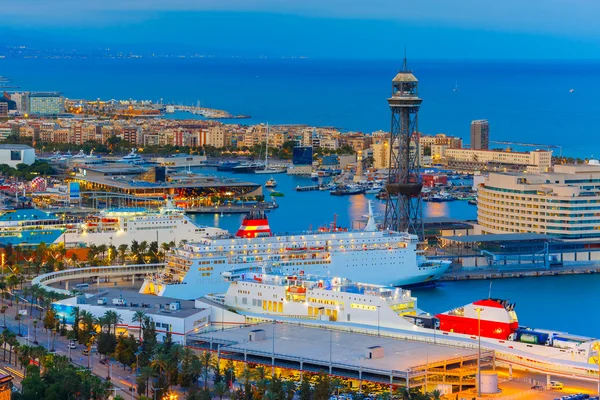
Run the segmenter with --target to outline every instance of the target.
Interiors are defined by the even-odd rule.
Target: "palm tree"
[[[141,341],[142,337],[142,334],[143,322],[145,318],[147,315],[143,310],[139,310],[134,313],[134,314],[132,318],[132,322],[138,322],[139,324],[139,338]]]
[[[8,345],[10,346],[9,355],[9,364],[13,363],[12,362],[12,354],[14,350],[16,354],[15,346],[16,347],[20,346],[19,345],[19,344],[14,333],[10,332],[9,332],[7,340]]]
[[[121,244],[118,248],[118,253],[122,263],[126,263],[125,262],[126,253],[128,249],[128,245],[126,244]]]
[[[73,330],[77,335],[79,330],[79,325],[81,317],[81,312],[80,308],[76,306],[77,307],[73,307],[70,314],[73,319]]]
[[[162,352],[161,352],[156,355],[156,356],[151,362],[151,367],[158,371],[159,376],[163,375],[163,373],[167,366],[168,361],[167,356],[167,355]]]
[[[441,400],[442,393],[440,390],[436,389],[429,393],[430,398],[433,400]]]
[[[151,367],[147,366],[140,368],[140,372],[139,377],[145,381],[146,383],[145,388],[146,386],[145,395],[147,398],[148,396],[149,382],[150,379],[153,375],[153,371]]]
[[[256,377],[257,389],[259,396],[259,398],[263,398],[268,387],[269,380],[267,377],[266,369],[262,366],[260,366],[255,370],[256,372]]]
[[[167,253],[171,248],[170,244],[165,242],[164,241],[161,245],[161,247],[163,254],[163,262],[166,262],[166,257]]]
[[[34,339],[33,343],[37,345],[38,344],[37,337],[37,325],[39,321],[38,319],[34,319],[33,321],[34,333]]]
[[[111,333],[111,325],[113,329],[112,331],[115,335],[116,333],[116,325],[122,322],[123,322],[123,320],[121,316],[118,312],[114,311],[108,311],[103,315],[106,317],[107,321],[108,329],[108,333]]]
[[[220,400],[222,400],[223,396],[229,392],[228,388],[225,382],[221,381],[214,384],[214,392],[216,396],[218,396]]]
[[[140,261],[145,262],[145,258],[147,254],[148,249],[148,245],[147,241],[142,241],[139,245],[139,258],[140,256],[142,260]]]
[[[28,365],[31,358],[31,354],[32,348],[29,346],[21,346],[19,350],[19,356],[18,354],[19,361],[23,370],[26,370],[26,366]]]
[[[204,390],[208,390],[208,376],[212,367],[213,367],[214,362],[213,355],[211,352],[205,351],[200,358],[204,380]]]

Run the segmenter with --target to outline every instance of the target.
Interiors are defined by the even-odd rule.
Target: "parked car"
[[[550,383],[549,388],[552,390],[563,390],[564,386],[564,384],[558,381],[550,381]]]

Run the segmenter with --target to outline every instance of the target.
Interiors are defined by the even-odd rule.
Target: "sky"
[[[15,46],[19,44],[42,48],[72,48],[80,51],[108,48],[129,52],[162,52],[211,54],[219,56],[303,56],[315,58],[378,59],[395,58],[407,48],[412,57],[423,59],[502,59],[511,58],[552,59],[597,58],[600,48],[600,25],[596,21],[600,11],[600,2],[596,0],[506,0],[499,2],[475,0],[213,0],[22,0],[2,2],[0,9],[0,44]]]

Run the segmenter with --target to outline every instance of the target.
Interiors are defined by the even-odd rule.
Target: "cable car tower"
[[[418,95],[418,81],[411,71],[407,69],[407,61],[405,55],[403,69],[392,79],[392,94],[388,101],[391,112],[391,127],[388,145],[390,150],[389,173],[386,185],[387,196],[384,223],[384,229],[415,234],[423,241],[424,231],[422,213],[422,201],[421,197],[422,183],[420,172],[420,150],[418,124],[418,113],[422,100]]]

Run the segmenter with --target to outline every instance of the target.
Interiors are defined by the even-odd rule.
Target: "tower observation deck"
[[[389,173],[386,185],[387,197],[384,224],[384,228],[396,231],[407,231],[418,236],[422,241],[424,232],[423,226],[421,193],[422,185],[420,174],[418,114],[422,99],[418,97],[418,80],[407,67],[407,62],[405,57],[403,68],[392,80],[392,94],[388,101],[391,112],[391,125],[389,143],[390,152]]]

